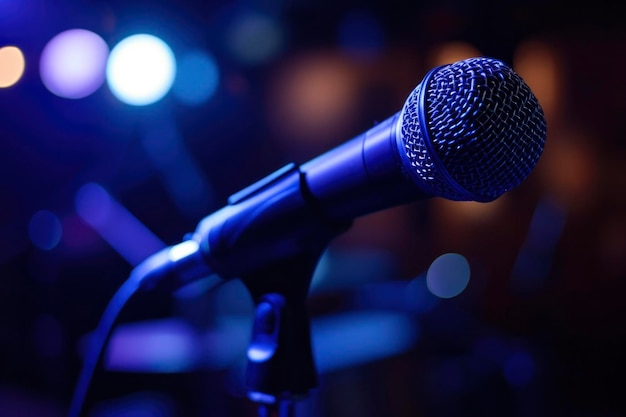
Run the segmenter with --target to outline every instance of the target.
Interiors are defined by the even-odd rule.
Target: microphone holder
[[[306,302],[311,279],[322,250],[298,255],[279,262],[273,266],[241,278],[256,304],[251,338],[247,350],[247,360],[246,381],[248,398],[257,404],[259,417],[293,417],[295,413],[295,402],[306,397],[309,391],[318,385],[317,371],[312,351],[309,320]]]

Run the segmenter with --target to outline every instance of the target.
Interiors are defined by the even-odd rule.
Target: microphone
[[[542,154],[546,136],[546,120],[538,101],[521,77],[500,60],[479,56],[432,69],[408,97],[401,111],[345,143],[301,165],[292,163],[229,197],[227,205],[200,221],[195,231],[184,241],[154,254],[136,267],[131,274],[145,290],[160,286],[174,289],[212,274],[228,279],[251,275],[307,253],[319,254],[332,238],[348,229],[355,218],[398,205],[435,197],[458,201],[489,202],[517,186],[527,178]]]

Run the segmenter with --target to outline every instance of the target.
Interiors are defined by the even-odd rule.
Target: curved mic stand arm
[[[279,417],[294,416],[294,402],[305,398],[310,390],[317,386],[317,371],[312,351],[309,319],[306,302],[310,283],[316,266],[323,249],[299,255],[283,260],[271,267],[242,278],[243,282],[250,292],[256,306],[251,339],[247,351],[246,387],[249,399],[259,404],[259,417]]]

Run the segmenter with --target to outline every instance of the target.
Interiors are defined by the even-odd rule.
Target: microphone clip
[[[321,250],[298,255],[282,261],[271,267],[241,279],[250,292],[255,304],[255,312],[251,338],[247,350],[246,387],[249,399],[258,404],[260,415],[265,410],[271,409],[280,414],[282,409],[292,407],[295,402],[306,397],[311,389],[317,387],[318,379],[317,370],[311,346],[310,322],[307,310],[307,296],[312,276],[322,251]]]

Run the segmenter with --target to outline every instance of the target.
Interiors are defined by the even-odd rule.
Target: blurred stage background
[[[335,241],[321,261],[309,299],[321,385],[298,409],[301,416],[625,416],[623,381],[625,373],[626,186],[624,141],[626,34],[622,16],[611,2],[504,1],[399,2],[122,0],[0,0],[0,416],[64,416],[80,369],[82,347],[110,298],[136,263],[164,245],[177,244],[206,215],[223,206],[229,195],[289,162],[302,162],[364,131],[401,109],[404,100],[431,67],[471,56],[488,55],[507,61],[531,85],[548,118],[548,144],[536,170],[523,185],[490,204],[456,203],[434,199],[360,218],[349,232]],[[250,300],[238,281],[211,291],[201,288],[174,295],[142,294],[131,300],[112,340],[104,370],[97,371],[84,411],[90,416],[255,416],[241,386],[251,311]],[[447,283],[435,272],[447,269]]]

